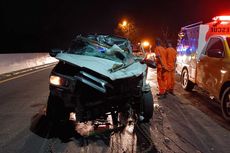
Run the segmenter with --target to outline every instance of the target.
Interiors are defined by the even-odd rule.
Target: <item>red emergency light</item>
[[[230,21],[230,16],[217,16],[212,19],[215,21],[219,20],[222,21]]]

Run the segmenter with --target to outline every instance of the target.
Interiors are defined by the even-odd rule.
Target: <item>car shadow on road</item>
[[[63,143],[67,143],[71,141],[74,142],[77,147],[82,147],[90,145],[91,143],[98,146],[109,150],[113,152],[118,149],[125,150],[133,150],[134,147],[137,152],[157,152],[157,151],[151,139],[150,128],[151,124],[142,124],[135,128],[136,141],[137,142],[131,145],[136,145],[134,146],[128,146],[126,145],[130,145],[129,142],[134,140],[130,140],[130,134],[126,131],[124,127],[116,131],[109,131],[102,133],[97,134],[86,137],[84,137],[78,134],[75,130],[75,126],[74,122],[70,121],[56,125],[52,124],[46,117],[45,112],[41,112],[36,114],[31,118],[31,123],[30,130],[35,134],[45,139],[49,139],[58,138]],[[110,143],[112,137],[114,140],[114,135],[116,138],[117,142],[111,141],[114,143]],[[123,142],[122,144],[120,143]]]
[[[151,133],[150,128],[154,126],[152,124],[151,122],[149,123],[142,123],[138,125],[137,125],[136,129],[137,141],[137,152],[141,152],[154,153],[158,153],[158,151],[153,141],[152,134],[153,134],[155,133]]]
[[[30,130],[37,135],[43,138],[48,138],[46,139],[53,138],[58,138],[64,142],[67,142],[70,138],[75,137],[79,137],[75,131],[75,127],[73,122],[69,121],[64,123],[54,124],[48,120],[45,114],[37,113],[32,117],[31,122]]]
[[[109,146],[110,136],[111,132],[110,131],[95,135],[85,136],[81,136],[75,129],[75,122],[71,121],[61,122],[57,124],[55,124],[49,121],[46,116],[45,113],[45,112],[40,111],[40,112],[34,115],[31,119],[30,131],[39,136],[43,138],[48,139],[57,138],[61,140],[61,142],[66,143],[70,142],[71,141],[75,141],[77,145],[77,146],[81,147],[83,146],[87,146],[90,142],[94,142],[100,139],[101,142],[102,140],[105,146]]]

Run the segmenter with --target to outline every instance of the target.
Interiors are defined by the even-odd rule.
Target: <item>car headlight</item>
[[[68,84],[68,80],[62,77],[54,75],[51,75],[50,78],[50,84],[57,86],[63,86],[67,87],[69,83]]]

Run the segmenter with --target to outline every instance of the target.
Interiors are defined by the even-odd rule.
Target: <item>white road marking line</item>
[[[1,84],[5,82],[19,78],[24,76],[32,74],[37,72],[42,71],[51,67],[52,66],[48,66],[48,67],[43,68],[35,71],[24,74],[20,75],[7,79],[0,81],[0,85]]]

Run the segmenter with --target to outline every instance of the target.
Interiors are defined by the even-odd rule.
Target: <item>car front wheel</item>
[[[229,87],[227,88],[226,88],[221,99],[221,105],[222,113],[224,117],[227,121],[230,121],[230,87]]]
[[[58,97],[51,94],[50,94],[48,98],[46,113],[47,119],[52,122],[56,124],[57,123],[61,122],[62,121],[67,121],[69,118],[68,114],[69,115],[64,106],[64,104],[62,100]]]
[[[144,122],[150,122],[148,121],[152,118],[154,109],[153,104],[153,97],[151,91],[148,92],[143,94],[143,102],[142,107],[143,105],[143,110]]]

